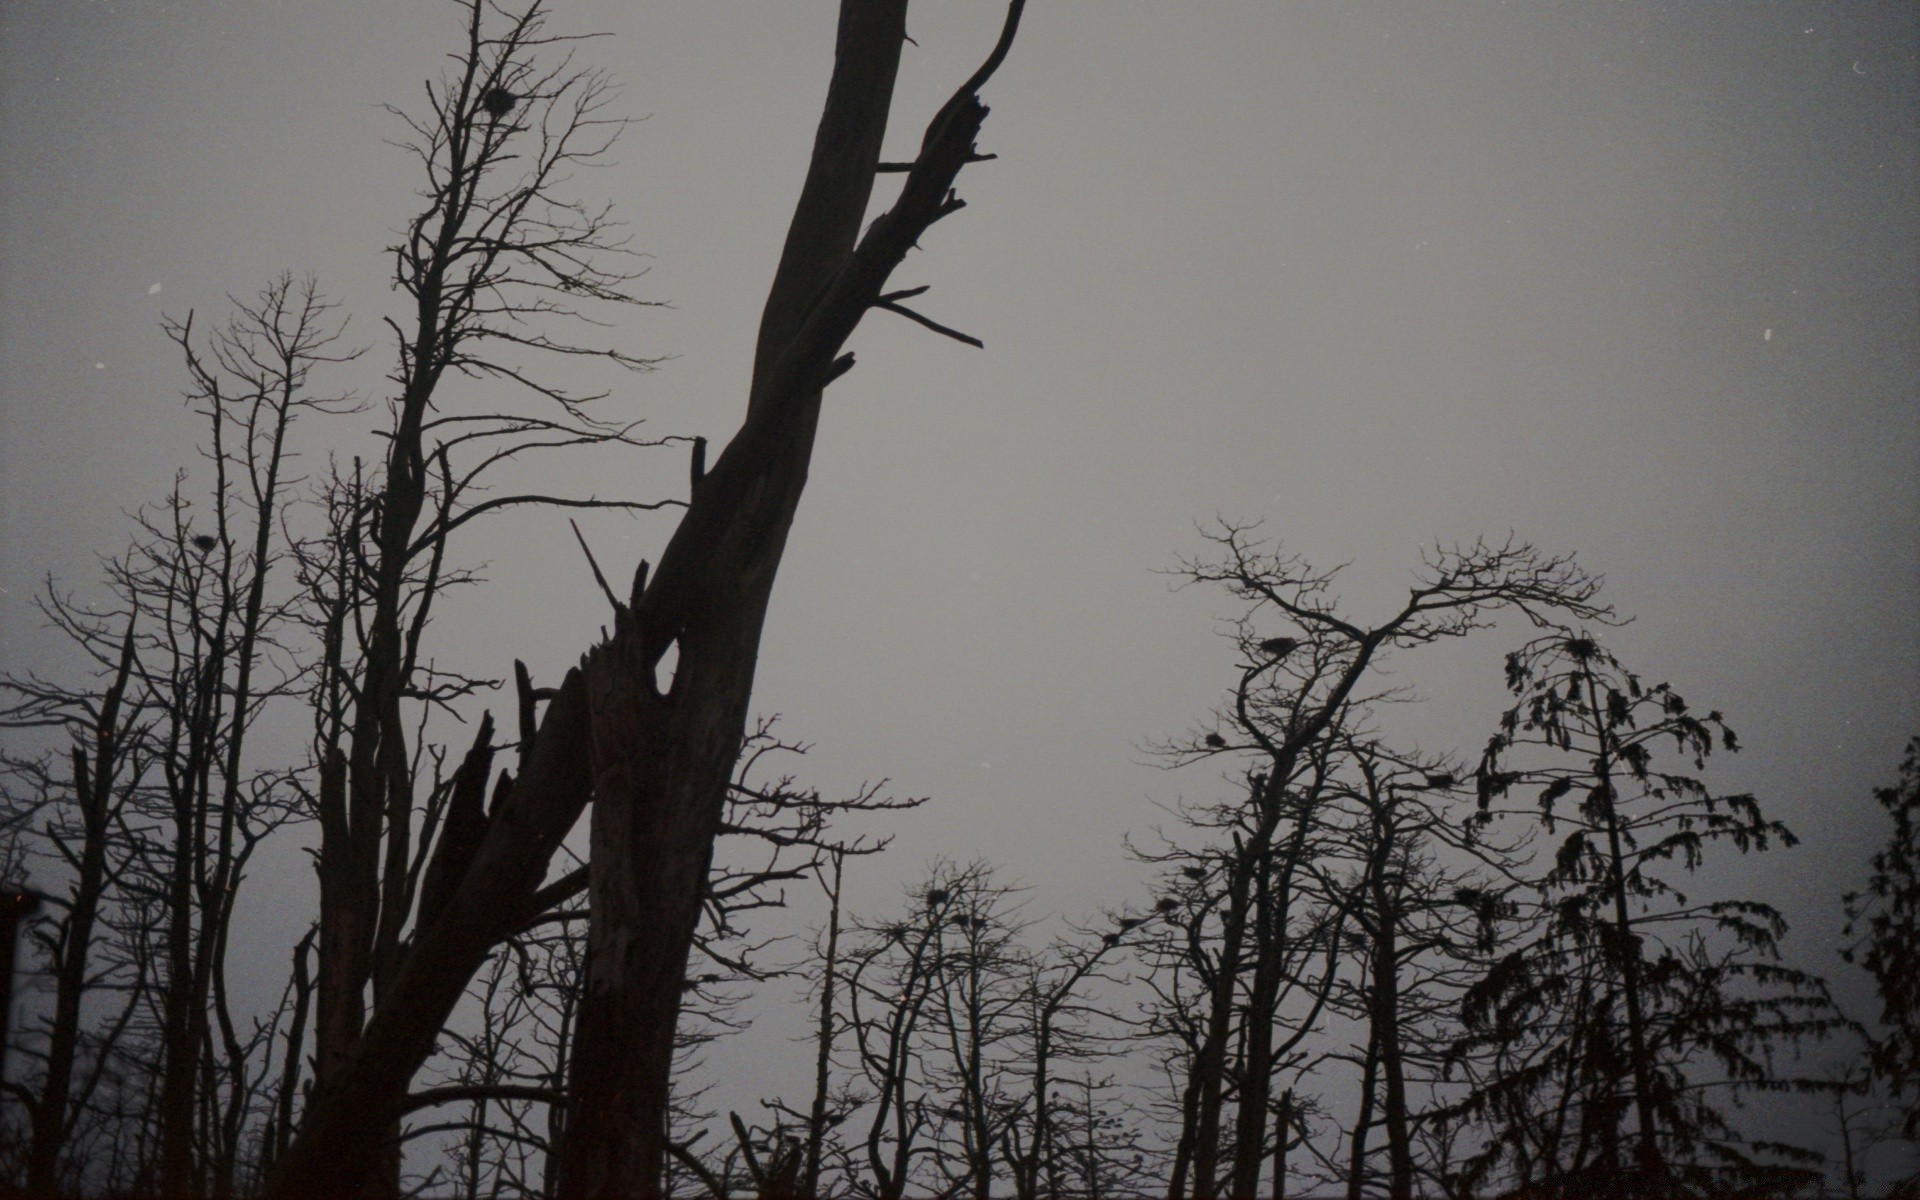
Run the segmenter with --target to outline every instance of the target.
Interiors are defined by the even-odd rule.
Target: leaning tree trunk
[[[586,706],[582,673],[571,670],[561,684],[541,724],[536,744],[518,780],[499,794],[479,848],[440,912],[419,932],[387,995],[329,1078],[318,1081],[295,1140],[273,1170],[264,1193],[270,1199],[329,1200],[358,1194],[372,1179],[406,1106],[408,1088],[470,980],[500,940],[572,890],[564,882],[541,889],[549,863],[587,801],[590,785],[586,762]]]
[[[808,175],[763,318],[746,421],[694,493],[650,583],[643,566],[614,630],[564,681],[543,720],[523,774],[496,801],[479,851],[438,916],[420,931],[367,1024],[308,1107],[299,1135],[268,1181],[268,1200],[348,1197],[363,1188],[407,1106],[407,1090],[459,996],[492,947],[573,887],[540,884],[552,856],[590,798],[596,801],[592,827],[590,972],[574,1049],[569,1121],[557,1189],[563,1197],[657,1196],[660,1191],[673,1026],[726,783],[741,744],[763,617],[804,482],[824,388],[853,364],[840,350],[868,309],[904,298],[881,293],[892,271],[932,224],[963,206],[951,190],[987,112],[976,94],[1005,56],[1024,0],[1014,0],[995,51],[935,116],[893,208],[859,233],[873,182],[904,31],[905,0],[843,0],[835,70]],[[677,645],[678,669],[664,695],[654,679],[662,656]]]
[[[974,94],[1005,54],[1018,18],[1017,2],[992,57],[935,116],[895,206],[856,243],[877,170],[905,29],[906,0],[843,0],[834,70],[808,173],[762,318],[746,422],[710,472],[696,481],[688,512],[662,556],[659,572],[586,664],[595,769],[587,987],[572,1054],[571,1115],[557,1192],[565,1200],[598,1196],[653,1197],[662,1187],[674,1038],[687,964],[731,773],[742,743],[764,617],[787,536],[805,483],[824,387],[852,364],[839,350],[869,307],[897,301],[880,293],[892,271],[929,226],[961,205],[950,189],[961,167],[975,158],[974,139],[986,112]],[[654,676],[663,653],[677,645],[675,677],[663,693]]]
[[[77,866],[65,927],[53,955],[54,995],[41,1094],[29,1106],[31,1133],[26,1166],[26,1189],[31,1196],[54,1192],[59,1161],[71,1123],[69,1117],[73,1074],[79,1050],[83,1003],[89,986],[89,956],[108,878],[107,848],[119,807],[112,799],[116,786],[131,787],[138,779],[120,780],[134,731],[120,716],[133,666],[135,611],[130,617],[112,684],[105,690],[92,731],[94,759],[89,763],[86,745],[76,744],[72,753],[75,795],[81,818],[81,847],[77,856],[66,850]],[[10,985],[13,958],[10,947],[4,962]],[[10,998],[0,1009],[0,1021],[12,1012]]]

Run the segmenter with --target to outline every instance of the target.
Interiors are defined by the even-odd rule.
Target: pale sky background
[[[1144,896],[1118,840],[1160,819],[1153,803],[1221,788],[1212,768],[1162,772],[1141,746],[1194,728],[1234,677],[1225,596],[1172,592],[1160,570],[1203,547],[1192,526],[1216,513],[1252,519],[1320,565],[1352,561],[1346,594],[1361,618],[1389,610],[1423,544],[1514,532],[1552,551],[1576,551],[1635,624],[1607,638],[1629,665],[1726,714],[1748,748],[1708,774],[1719,791],[1751,790],[1805,839],[1798,849],[1732,867],[1731,882],[1788,910],[1797,954],[1864,1012],[1868,993],[1833,957],[1840,902],[1885,832],[1870,798],[1920,724],[1920,10],[1905,4],[1035,3],[1009,61],[987,89],[986,162],[961,177],[968,209],[939,225],[894,280],[934,286],[922,311],[985,339],[974,351],[877,312],[853,339],[861,365],[831,390],[810,486],[775,596],[755,705],[816,746],[802,774],[833,792],[879,776],[933,804],[891,823],[896,848],[853,880],[856,905],[884,905],[933,855],[986,856],[1031,885],[1035,910],[1082,913]],[[44,571],[85,592],[126,535],[125,511],[161,495],[197,437],[158,317],[221,311],[283,269],[316,271],[375,350],[349,378],[376,398],[389,360],[378,317],[398,310],[382,248],[411,210],[415,185],[381,100],[414,107],[455,33],[455,7],[429,0],[190,3],[10,0],[0,17],[0,652],[8,669],[59,663],[28,604]],[[612,379],[618,405],[660,434],[730,435],[742,411],[754,327],[803,169],[832,59],[833,4],[554,1],[559,29],[613,33],[581,53],[623,79],[632,128],[613,167],[582,176],[581,194],[615,200],[652,267],[641,292],[673,307],[635,312],[617,334],[630,351],[676,356],[651,376]],[[608,618],[561,517],[504,522],[469,557],[493,560],[492,583],[439,625],[440,657],[500,675],[516,654],[551,681]],[[1477,749],[1500,708],[1500,658],[1523,634],[1511,627],[1399,667],[1432,700],[1403,726],[1429,749]],[[915,8],[890,143],[907,159],[929,114],[991,45],[998,6],[946,0]],[[260,952],[276,973],[312,899],[311,872],[293,857],[252,879]],[[683,451],[570,468],[554,486],[655,499],[684,486]],[[656,557],[671,518],[601,519],[588,528],[604,563]]]

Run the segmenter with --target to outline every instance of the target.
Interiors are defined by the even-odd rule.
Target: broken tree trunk
[[[905,298],[881,293],[892,271],[933,223],[964,206],[951,191],[987,112],[976,95],[1010,47],[1024,0],[1014,0],[994,52],[933,118],[894,207],[859,234],[878,161],[904,30],[905,0],[843,0],[834,74],[808,174],[763,316],[746,421],[695,491],[650,583],[643,564],[631,602],[617,613],[614,633],[567,676],[541,724],[521,777],[498,800],[473,864],[414,942],[362,1033],[309,1105],[298,1136],[267,1182],[267,1200],[310,1200],[354,1195],[368,1183],[405,1107],[407,1088],[465,987],[492,947],[546,907],[578,891],[569,881],[540,887],[552,854],[592,797],[590,988],[583,1002],[558,1190],[567,1198],[656,1196],[660,1193],[673,1029],[725,789],[742,741],[764,613],[807,472],[824,387],[853,365],[841,349],[867,310]],[[679,650],[674,680],[663,694],[654,671],[670,648]]]
[[[554,853],[578,818],[590,794],[585,686],[581,672],[570,671],[546,713],[537,742],[520,778],[498,799],[472,864],[435,919],[420,930],[389,991],[360,1036],[309,1102],[296,1139],[271,1173],[264,1195],[275,1200],[330,1200],[357,1195],[370,1183],[404,1108],[408,1087],[471,978],[500,939],[564,896],[540,887]]]
[[[742,743],[766,607],[807,474],[824,387],[852,364],[839,351],[867,309],[895,301],[881,294],[889,276],[927,228],[962,205],[951,191],[960,168],[977,157],[973,141],[986,114],[975,93],[1006,53],[1017,23],[1017,3],[991,57],[934,118],[896,204],[856,242],[875,178],[905,30],[905,0],[843,0],[834,70],[808,173],[762,319],[746,422],[702,479],[656,573],[617,621],[615,637],[589,655],[586,671],[595,763],[587,985],[572,1057],[571,1116],[558,1182],[561,1200],[657,1196],[662,1188],[674,1039],[688,961],[731,774]],[[673,680],[663,693],[654,672],[669,647],[678,651]]]

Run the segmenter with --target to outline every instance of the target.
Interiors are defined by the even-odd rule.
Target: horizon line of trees
[[[873,307],[978,345],[905,304],[927,288],[888,289],[891,273],[934,224],[964,206],[953,188],[987,114],[977,95],[1009,53],[1023,5],[1015,0],[993,51],[931,119],[912,162],[881,161],[905,25],[905,0],[846,0],[821,129],[762,321],[745,424],[709,468],[705,438],[644,436],[606,392],[565,386],[544,360],[644,373],[659,361],[598,341],[642,272],[610,207],[573,194],[576,169],[605,160],[622,128],[608,77],[575,61],[584,38],[551,31],[543,4],[462,0],[461,40],[419,112],[397,110],[424,185],[389,254],[405,313],[383,320],[392,365],[378,406],[329,384],[365,354],[316,280],[281,275],[210,329],[193,313],[163,326],[181,359],[203,453],[104,562],[106,605],[83,604],[49,579],[39,609],[84,670],[72,676],[0,674],[0,867],[29,982],[0,1069],[0,1181],[29,1196],[479,1196],[1062,1197],[1793,1195],[1826,1187],[1829,1165],[1856,1198],[1874,1144],[1920,1137],[1919,738],[1882,802],[1896,830],[1845,913],[1884,1003],[1878,1037],[1836,1007],[1823,981],[1784,960],[1785,920],[1760,897],[1699,898],[1687,878],[1712,856],[1771,853],[1793,838],[1752,796],[1717,794],[1702,778],[1709,756],[1738,749],[1726,720],[1620,663],[1597,634],[1619,620],[1580,565],[1509,537],[1428,551],[1399,610],[1371,625],[1343,610],[1325,572],[1227,522],[1177,574],[1241,604],[1227,698],[1190,732],[1155,747],[1169,765],[1225,768],[1219,796],[1168,806],[1166,824],[1124,842],[1153,885],[1128,907],[1047,933],[989,863],[938,861],[890,912],[844,910],[846,868],[887,845],[874,821],[921,803],[874,785],[829,798],[783,770],[806,746],[748,715],[758,639],[828,384],[854,365],[843,344]],[[503,512],[627,513],[682,509],[666,549],[618,590],[573,525],[612,626],[560,679],[470,674],[436,644],[433,619],[477,583],[472,534]],[[1381,668],[1518,617],[1535,635],[1505,658],[1510,704],[1476,754],[1437,754],[1394,742],[1389,714],[1413,698]],[[812,1089],[749,1114],[712,1112],[701,1072],[707,1047],[749,1025],[751,998],[781,977],[808,982]],[[309,857],[315,874],[311,920],[291,936],[272,996],[233,951],[261,865]],[[683,496],[642,499],[548,492],[539,462],[667,451],[690,455]],[[1758,1093],[1799,1093],[1833,1114],[1842,1161],[1751,1133],[1738,1109]],[[797,959],[763,918],[816,888],[827,917]],[[1858,1048],[1866,1066],[1823,1075],[1802,1061],[1824,1041]],[[384,410],[379,439],[356,448],[340,421]],[[892,207],[865,219],[878,174],[903,177]]]

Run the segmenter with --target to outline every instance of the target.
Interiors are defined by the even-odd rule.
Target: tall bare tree
[[[1175,887],[1185,898],[1186,958],[1205,992],[1201,1011],[1180,1022],[1193,1036],[1182,1097],[1181,1141],[1173,1165],[1169,1196],[1250,1195],[1258,1183],[1270,1113],[1273,1024],[1290,974],[1283,960],[1303,947],[1289,927],[1298,871],[1312,859],[1324,789],[1333,769],[1333,740],[1354,708],[1371,698],[1362,684],[1386,654],[1467,635],[1503,612],[1521,614],[1538,624],[1562,613],[1592,620],[1609,612],[1593,602],[1600,584],[1566,558],[1545,555],[1527,544],[1481,542],[1429,552],[1404,604],[1380,625],[1364,626],[1342,616],[1330,592],[1333,577],[1259,541],[1251,528],[1224,522],[1212,535],[1216,557],[1184,563],[1180,574],[1188,582],[1222,587],[1249,607],[1233,633],[1244,662],[1226,708],[1208,735],[1164,748],[1179,762],[1225,754],[1246,757],[1245,800],[1201,815],[1201,824],[1227,834],[1230,844],[1203,853],[1180,870],[1192,873]],[[1229,1178],[1220,1178],[1230,1053],[1242,1011],[1252,1066],[1239,1072],[1238,1113]],[[1176,847],[1156,862],[1194,856]],[[1297,633],[1277,634],[1268,626],[1283,621]],[[1251,989],[1246,1007],[1235,1003],[1245,987]]]
[[[974,140],[987,111],[976,95],[1009,50],[1022,4],[1015,0],[998,43],[983,65],[934,116],[894,206],[859,233],[876,175],[905,28],[905,0],[848,0],[842,5],[835,65],[812,159],[761,322],[745,424],[702,480],[651,581],[637,580],[630,610],[584,664],[594,761],[589,976],[573,1064],[574,1118],[562,1162],[560,1196],[657,1196],[661,1187],[674,1037],[687,961],[730,774],[742,742],[761,632],[774,579],[804,484],[825,386],[853,365],[840,351],[866,312],[923,291],[884,292],[891,273],[934,223],[962,207],[952,188],[962,167],[978,158]],[[663,688],[655,672],[669,649],[678,650],[672,681]]]
[[[1347,1196],[1357,1200],[1379,1175],[1369,1159],[1376,1147],[1385,1151],[1387,1195],[1394,1200],[1410,1200],[1417,1188],[1442,1185],[1447,1168],[1430,1153],[1445,1144],[1419,1134],[1435,1124],[1435,1095],[1446,1053],[1457,1035],[1457,1013],[1461,997],[1488,962],[1522,844],[1490,837],[1457,809],[1468,800],[1465,775],[1445,759],[1395,754],[1373,738],[1348,739],[1342,754],[1351,772],[1341,796],[1351,810],[1344,836],[1358,865],[1351,878],[1336,885],[1352,894],[1346,913],[1358,959],[1353,979],[1336,993],[1335,1005],[1364,1027],[1359,1105],[1348,1137]],[[1376,1129],[1386,1134],[1382,1148],[1371,1138]]]
[[[611,89],[604,75],[572,66],[573,38],[549,32],[538,0],[513,11],[466,3],[464,41],[451,71],[427,87],[426,113],[415,117],[395,108],[414,136],[409,146],[425,176],[424,203],[393,248],[395,285],[414,305],[406,320],[388,320],[397,353],[383,470],[363,485],[357,476],[337,481],[336,529],[317,554],[322,624],[352,633],[354,645],[331,647],[319,688],[352,698],[336,722],[325,711],[318,735],[321,907],[316,1006],[318,1088],[327,1088],[361,1035],[369,986],[376,1007],[397,976],[423,870],[423,848],[415,842],[418,805],[437,812],[433,794],[420,795],[412,700],[443,706],[472,691],[473,681],[426,668],[422,640],[438,597],[465,577],[449,554],[451,535],[485,514],[532,505],[636,509],[658,505],[486,490],[498,468],[541,452],[634,442],[634,425],[593,416],[592,401],[544,382],[505,350],[595,358],[637,371],[652,364],[619,351],[581,346],[568,335],[583,302],[634,304],[622,234],[607,210],[568,198],[563,188],[573,167],[602,159],[625,123],[607,112]],[[453,403],[447,393],[463,379],[511,384],[479,405]],[[449,824],[441,876],[475,830]]]
[[[49,591],[42,608],[56,628],[101,663],[99,691],[61,689],[29,679],[9,679],[13,724],[58,721],[88,734],[75,742],[70,821],[48,827],[49,843],[72,864],[73,886],[49,944],[56,982],[26,1181],[42,1191],[52,1187],[78,1101],[94,1088],[99,1060],[77,1097],[71,1090],[80,1038],[82,993],[101,982],[88,964],[111,884],[149,915],[111,929],[116,939],[151,939],[151,947],[116,946],[120,966],[137,961],[127,1009],[104,1027],[113,1035],[150,998],[156,1007],[158,1045],[141,1071],[155,1080],[158,1162],[143,1165],[166,1195],[224,1194],[233,1186],[239,1139],[257,1082],[259,1038],[233,1011],[225,984],[228,936],[246,866],[256,846],[291,816],[284,772],[261,768],[250,751],[250,735],[268,702],[289,690],[301,667],[281,652],[290,588],[269,583],[286,556],[283,524],[294,485],[292,431],[301,416],[343,411],[352,400],[315,391],[311,373],[352,355],[339,349],[341,323],[313,280],[282,275],[204,338],[191,318],[164,327],[183,355],[189,378],[187,400],[204,423],[205,487],[183,470],[165,502],[137,513],[133,546],[106,564],[115,612],[98,616]]]
[[[539,890],[554,847],[594,797],[589,980],[573,1061],[573,1112],[562,1152],[561,1195],[657,1195],[661,1187],[674,1034],[685,972],[732,767],[741,745],[760,629],[772,582],[804,480],[823,388],[852,365],[839,351],[868,308],[899,308],[904,295],[883,292],[888,276],[931,224],[961,207],[951,190],[986,112],[975,95],[1009,49],[1018,5],[990,59],[936,116],[895,206],[856,240],[875,174],[904,26],[904,3],[849,3],[844,10],[835,74],[808,178],[763,320],[746,423],[710,471],[698,471],[691,502],[651,581],[641,572],[608,640],[556,689],[517,779],[498,795],[473,859],[437,918],[417,931],[363,1029],[310,1106],[302,1130],[270,1182],[270,1195],[342,1195],[373,1179],[380,1151],[434,1035],[492,944],[552,899]],[[378,600],[368,658],[384,658],[358,690],[358,714],[340,803],[355,827],[390,811],[401,731],[392,714],[401,649],[397,600]],[[406,485],[379,508],[382,565],[419,544],[394,526],[420,511],[427,457],[413,435],[424,422],[425,389],[451,361],[431,356],[446,341],[424,334],[410,339],[388,476]],[[469,115],[512,82],[496,77],[504,59],[476,34],[448,108]],[[423,319],[422,330],[447,278],[418,256]],[[664,692],[653,674],[669,649],[678,649],[674,680]],[[385,594],[397,597],[403,564],[376,573]],[[365,877],[366,848],[345,852]],[[362,911],[351,946],[370,939]],[[469,140],[446,140],[456,164]]]
[[[406,318],[389,320],[396,356],[384,455],[377,468],[341,469],[326,490],[331,530],[304,546],[302,568],[321,654],[313,679],[316,777],[306,799],[319,824],[320,917],[314,980],[315,1099],[302,1126],[327,1128],[328,1104],[354,1105],[366,1084],[350,1077],[371,1023],[395,1006],[437,1025],[491,947],[521,923],[555,846],[587,797],[560,763],[578,748],[533,755],[538,702],[556,695],[518,673],[520,773],[560,770],[571,811],[516,848],[533,856],[490,882],[508,889],[427,1003],[405,995],[389,1004],[410,962],[433,960],[420,935],[444,917],[506,803],[507,778],[488,788],[492,741],[479,737],[452,772],[437,770],[446,752],[426,739],[426,723],[485,682],[434,664],[425,650],[425,633],[442,593],[472,578],[454,552],[454,535],[489,514],[531,506],[637,510],[664,504],[493,489],[502,469],[550,451],[641,445],[636,423],[597,416],[599,399],[547,383],[523,358],[542,355],[592,359],[637,372],[652,361],[576,340],[578,321],[600,323],[590,306],[641,304],[627,289],[639,273],[608,207],[583,203],[567,193],[574,168],[603,159],[626,122],[610,113],[611,85],[603,74],[573,64],[579,38],[552,33],[540,0],[509,9],[474,0],[464,8],[463,43],[417,115],[393,109],[413,133],[408,146],[424,174],[423,202],[393,248],[395,286],[412,304]],[[327,1167],[366,1172],[346,1187],[393,1190],[402,1082],[382,1087],[384,1131]],[[275,1180],[298,1178],[312,1141],[302,1132],[276,1167]],[[540,901],[544,906],[579,891],[583,878]],[[406,1077],[424,1057],[409,1049]]]
[[[1057,940],[1044,954],[1023,956],[1019,993],[1019,1039],[1014,1074],[1024,1074],[1027,1096],[1006,1122],[1007,1158],[1018,1200],[1035,1200],[1044,1191],[1056,1195],[1076,1176],[1081,1186],[1095,1191],[1107,1174],[1107,1153],[1086,1153],[1085,1138],[1075,1139],[1070,1126],[1076,1119],[1087,1137],[1122,1127],[1094,1111],[1094,1094],[1099,1088],[1088,1064],[1109,1056],[1114,1024],[1112,1012],[1088,995],[1097,985],[1117,982],[1111,963],[1132,948],[1133,935],[1149,922],[1147,917],[1122,914],[1105,930],[1078,929],[1073,936]],[[1085,1101],[1078,1111],[1059,1094],[1064,1064],[1082,1067],[1078,1085]]]
[[[350,398],[317,396],[308,385],[314,368],[353,356],[336,350],[342,325],[313,280],[281,276],[202,346],[195,341],[191,320],[168,327],[192,375],[190,397],[208,421],[207,455],[213,468],[212,528],[193,533],[175,505],[171,525],[160,529],[143,567],[126,571],[127,586],[164,618],[152,652],[136,657],[137,670],[162,715],[157,733],[170,848],[154,882],[166,895],[160,1186],[171,1197],[232,1188],[232,1138],[206,1139],[226,1149],[196,1164],[202,1055],[218,1036],[236,1102],[245,1091],[246,1055],[226,993],[226,940],[246,864],[261,840],[291,816],[285,785],[249,763],[245,748],[263,702],[291,681],[262,681],[263,656],[278,643],[286,600],[269,592],[269,578],[284,558],[282,523],[291,479],[289,434],[301,411],[339,411],[353,406]]]
[[[11,728],[56,726],[71,736],[70,777],[63,777],[53,768],[58,759],[9,756],[4,794],[10,813],[24,824],[43,811],[51,814],[42,831],[49,849],[72,873],[65,893],[54,897],[52,918],[35,930],[35,940],[45,952],[54,987],[38,1091],[7,1080],[7,1089],[23,1100],[31,1121],[24,1180],[29,1192],[54,1191],[63,1150],[90,1089],[84,1082],[75,1094],[75,1071],[81,1047],[84,1002],[101,983],[93,957],[102,908],[128,865],[121,815],[142,782],[153,757],[144,740],[146,714],[137,697],[129,701],[138,608],[117,615],[126,627],[116,654],[109,640],[112,625],[83,620],[81,612],[50,588],[43,607],[55,625],[95,656],[104,672],[99,690],[77,690],[32,679],[6,681],[11,699],[0,725]],[[18,839],[30,831],[16,827],[9,834]]]

